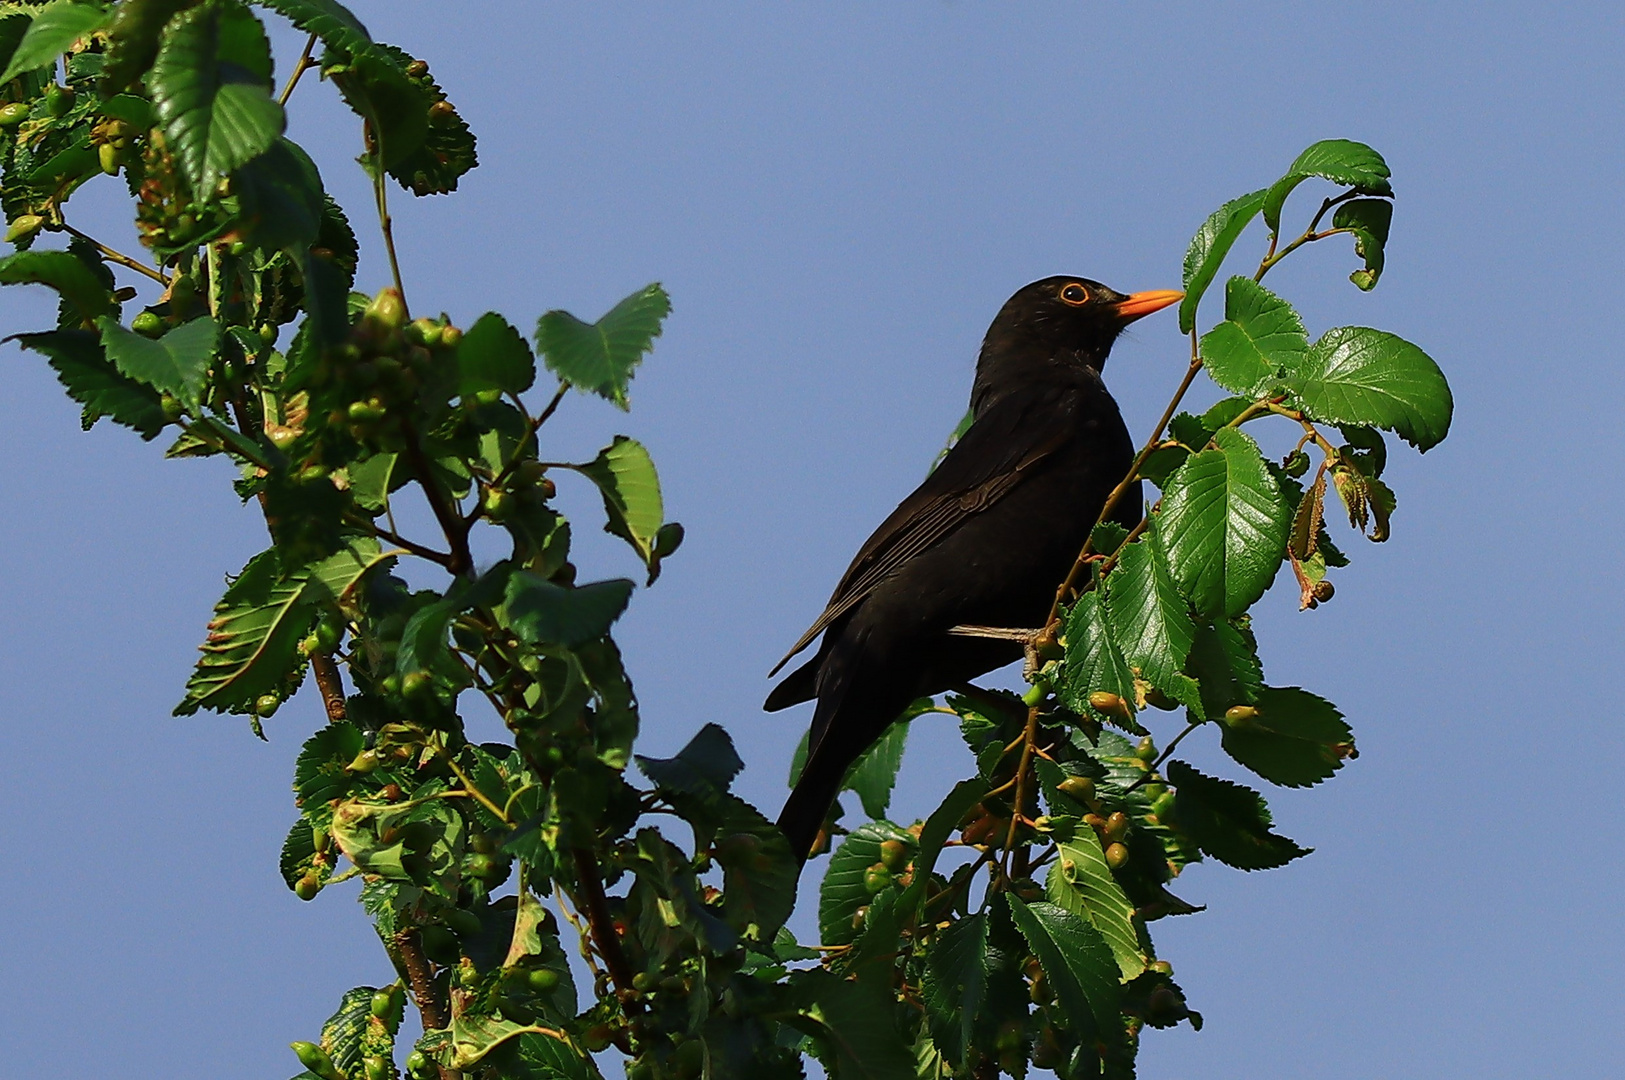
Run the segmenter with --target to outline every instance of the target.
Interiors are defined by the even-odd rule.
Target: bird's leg
[[[1019,642],[1023,646],[1024,657],[1023,678],[1030,683],[1046,660],[1057,658],[1059,654],[1057,640],[1053,626],[1033,629],[993,627],[970,624],[961,624],[950,628],[949,633],[953,635]]]

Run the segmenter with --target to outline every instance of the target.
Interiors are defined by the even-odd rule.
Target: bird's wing
[[[861,548],[839,583],[824,611],[769,674],[770,678],[836,620],[864,600],[879,582],[907,561],[955,530],[963,521],[993,505],[1072,435],[1069,411],[1057,398],[1057,391],[1052,387],[1010,394],[995,403],[973,423],[929,477],[882,524]]]

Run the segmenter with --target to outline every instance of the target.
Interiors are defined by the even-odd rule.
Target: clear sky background
[[[1006,296],[1031,279],[1075,272],[1125,290],[1176,287],[1188,237],[1218,203],[1268,183],[1312,140],[1359,138],[1387,155],[1398,197],[1387,272],[1369,296],[1345,280],[1358,263],[1342,239],[1312,246],[1271,274],[1315,332],[1349,323],[1387,328],[1423,345],[1447,372],[1457,397],[1451,438],[1424,458],[1395,443],[1388,478],[1400,497],[1392,541],[1380,546],[1338,533],[1355,560],[1328,606],[1300,615],[1289,587],[1264,600],[1257,619],[1269,681],[1327,695],[1354,724],[1362,756],[1323,788],[1272,795],[1279,828],[1316,853],[1268,874],[1193,866],[1177,891],[1209,910],[1152,927],[1207,1028],[1147,1034],[1142,1077],[1292,1078],[1605,1076],[1625,1054],[1620,968],[1620,529],[1620,354],[1609,329],[1621,310],[1622,10],[1617,4],[705,4],[369,3],[352,5],[376,35],[424,57],[480,137],[481,165],[450,198],[393,197],[404,272],[415,308],[449,311],[462,326],[494,308],[524,327],[553,306],[590,318],[652,279],[667,285],[676,307],[624,414],[575,396],[548,430],[548,454],[588,457],[616,431],[648,443],[688,542],[617,631],[643,705],[645,753],[672,752],[707,720],[727,726],[747,763],[742,793],[773,812],[805,713],[762,715],[766,671],[815,615],[856,546],[915,483],[964,409],[980,335]],[[322,720],[313,692],[282,709],[260,744],[235,717],[170,718],[222,582],[266,542],[257,510],[239,507],[222,463],[177,461],[109,424],[86,435],[41,357],[1,348],[0,713],[9,764],[0,837],[9,880],[0,897],[8,993],[0,1010],[0,1062],[14,1076],[284,1077],[299,1070],[285,1043],[314,1036],[346,987],[393,977],[359,907],[338,888],[305,905],[281,885],[275,859],[294,812],[288,785],[298,745]],[[362,288],[386,283],[359,170],[357,126],[331,88],[309,77],[295,93],[291,134],[311,151],[363,237]],[[1183,371],[1185,348],[1170,311],[1143,321],[1115,349],[1106,379],[1142,437]],[[915,730],[894,811],[909,821],[972,767],[953,730],[928,718]],[[69,220],[119,247],[135,248],[121,182],[97,180],[72,199]],[[10,288],[0,294],[0,333],[48,326],[55,299]],[[579,530],[585,575],[630,574],[631,556],[589,525]],[[562,479],[567,505],[594,519],[596,499]],[[1321,195],[1306,186],[1287,211],[1300,222]],[[302,40],[276,36],[283,75]],[[1256,261],[1257,229],[1237,249]]]

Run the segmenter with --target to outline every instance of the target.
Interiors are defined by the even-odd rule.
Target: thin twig
[[[391,269],[394,286],[401,297],[403,309],[409,319],[409,311],[392,231],[392,219],[388,210],[387,197],[388,174],[385,170],[382,134],[369,122],[365,125],[374,148],[373,161],[374,195],[383,238]]]
[[[93,245],[104,258],[137,272],[167,287],[173,280],[160,271],[147,266],[133,258],[109,247],[80,230],[64,222],[61,227],[65,231]]]
[[[285,106],[305,70],[316,65],[311,56],[319,35],[315,33],[310,33],[300,58],[294,67],[286,84],[278,97],[278,104]]]
[[[603,892],[600,870],[593,852],[587,848],[577,847],[571,850],[577,879],[584,903],[580,905],[585,912],[592,941],[617,988],[632,993],[632,970],[623,950],[608,909],[607,898]]]
[[[1153,777],[1157,775],[1157,771],[1166,761],[1185,737],[1202,725],[1206,721],[1192,721],[1175,737],[1141,777],[1128,786],[1124,791],[1125,795],[1133,791],[1142,785],[1151,781]]]

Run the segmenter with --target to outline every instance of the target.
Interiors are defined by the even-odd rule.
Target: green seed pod
[[[173,423],[179,421],[186,413],[186,409],[183,403],[173,395],[166,392],[161,397],[161,409],[167,421]]]
[[[1175,803],[1175,794],[1170,791],[1165,791],[1154,800],[1151,811],[1156,815],[1160,822],[1166,823],[1173,811]]]
[[[401,678],[401,695],[408,698],[420,698],[432,693],[433,685],[433,679],[429,672],[422,670],[416,670],[405,673]]]
[[[131,328],[134,332],[148,338],[157,338],[164,333],[165,325],[163,319],[153,311],[142,311],[132,319]]]
[[[75,99],[75,92],[70,88],[53,83],[45,89],[44,105],[46,113],[53,117],[62,117],[72,106]]]
[[[1126,846],[1120,842],[1113,842],[1105,850],[1105,857],[1109,867],[1114,870],[1122,868],[1129,860],[1129,852]]]
[[[501,522],[507,519],[512,513],[515,507],[515,499],[511,493],[498,488],[487,489],[482,501],[482,506],[487,517],[496,522]]]
[[[657,974],[646,971],[640,971],[633,976],[632,984],[634,989],[641,993],[648,993],[654,990],[659,984],[660,978]]]
[[[542,995],[549,994],[559,985],[561,978],[558,972],[551,968],[543,967],[531,970],[528,974],[527,979],[528,986],[532,993]]]
[[[10,128],[19,124],[29,116],[30,106],[24,102],[12,102],[0,107],[0,127]]]
[[[867,869],[864,876],[864,886],[866,891],[871,894],[876,894],[893,883],[892,875],[883,862],[877,862]]]
[[[38,233],[45,223],[45,218],[39,215],[31,214],[23,214],[11,220],[4,238],[6,242],[16,242],[27,239]]]
[[[1164,960],[1157,960],[1148,965],[1148,970],[1165,975],[1171,975],[1173,970],[1171,964]]]
[[[1283,463],[1283,469],[1290,477],[1299,478],[1306,474],[1310,465],[1310,459],[1303,451],[1299,450],[1289,455]]]
[[[363,1058],[363,1072],[366,1080],[390,1080],[393,1072],[390,1061],[380,1056],[370,1055]]]
[[[887,871],[896,871],[901,869],[906,865],[909,855],[909,846],[896,839],[884,841],[880,847],[881,864]]]
[[[442,328],[440,341],[443,347],[454,349],[459,345],[463,335],[462,330],[454,326],[447,325]]]
[[[415,1078],[423,1075],[427,1075],[431,1066],[430,1059],[420,1051],[414,1049],[408,1056],[405,1062],[405,1070]]]
[[[110,143],[102,143],[97,149],[99,166],[105,175],[116,175],[119,170],[119,150]]]
[[[1150,736],[1144,736],[1135,747],[1135,757],[1141,761],[1148,763],[1155,760],[1157,753],[1154,742]]]

